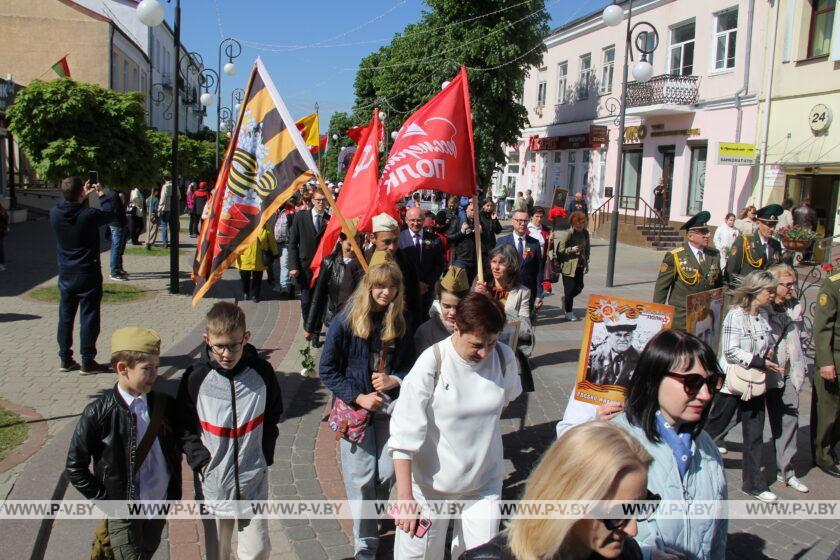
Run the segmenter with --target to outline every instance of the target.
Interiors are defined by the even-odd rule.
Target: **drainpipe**
[[[769,131],[769,118],[771,106],[771,90],[773,77],[779,8],[779,0],[772,0],[773,18],[771,27],[769,28],[771,32],[771,41],[767,63],[766,73],[764,86],[765,96],[765,106],[762,118],[762,134],[760,155],[761,159],[759,174],[759,195],[758,206],[763,205],[764,197],[764,183],[767,159],[767,147]]]
[[[114,47],[114,26],[113,21],[109,26],[109,34],[108,57],[109,88],[110,89],[115,90],[113,66],[113,59],[114,55],[113,51]]]
[[[735,139],[736,144],[741,141],[743,114],[741,102],[742,97],[749,92],[749,84],[752,42],[752,35],[754,16],[754,10],[755,0],[750,0],[748,8],[748,14],[744,70],[742,87],[734,95],[737,112]],[[729,211],[733,212],[738,166],[732,166],[731,173],[728,207]]]

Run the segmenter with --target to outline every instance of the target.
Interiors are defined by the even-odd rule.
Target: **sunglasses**
[[[625,512],[629,510],[636,513],[630,517],[624,518],[619,518],[601,519],[601,521],[609,531],[615,531],[623,529],[627,526],[632,519],[639,521],[645,521],[651,518],[656,511],[661,500],[661,496],[652,492],[647,489],[646,497],[642,500],[651,504],[620,504],[611,508],[611,513],[620,511]]]
[[[705,384],[710,393],[713,394],[721,390],[724,383],[724,376],[717,374],[713,374],[706,377],[700,374],[682,374],[671,372],[667,372],[665,376],[681,381],[686,394],[690,396],[696,396]]]

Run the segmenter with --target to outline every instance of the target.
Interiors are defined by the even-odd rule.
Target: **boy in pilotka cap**
[[[86,407],[77,424],[68,452],[65,475],[77,490],[90,500],[110,500],[139,501],[176,500],[181,498],[180,447],[175,426],[175,401],[167,395],[152,390],[157,377],[160,355],[160,338],[154,330],[136,327],[125,327],[113,332],[111,343],[111,365],[117,376],[116,385]],[[94,537],[94,550],[98,555],[109,542],[115,559],[150,559],[158,547],[166,520],[162,516],[149,519],[109,519],[98,527]],[[93,473],[88,467],[93,461]]]

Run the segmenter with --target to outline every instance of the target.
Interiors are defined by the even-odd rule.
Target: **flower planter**
[[[804,239],[782,239],[782,243],[785,249],[793,251],[801,252],[805,250],[808,246],[810,244],[810,240]]]

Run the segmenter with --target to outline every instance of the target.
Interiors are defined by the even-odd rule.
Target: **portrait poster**
[[[575,399],[599,405],[609,402],[623,402],[627,391],[633,380],[633,375],[641,353],[648,341],[660,331],[672,327],[674,310],[672,306],[611,296],[593,294],[589,297],[584,327],[575,393]]]
[[[688,295],[686,299],[686,331],[705,341],[709,346],[717,352],[721,333],[722,321],[722,313],[724,302],[724,288],[715,289]]]
[[[555,187],[553,199],[552,204],[553,207],[557,207],[565,209],[567,201],[568,194],[569,190],[561,187]]]

